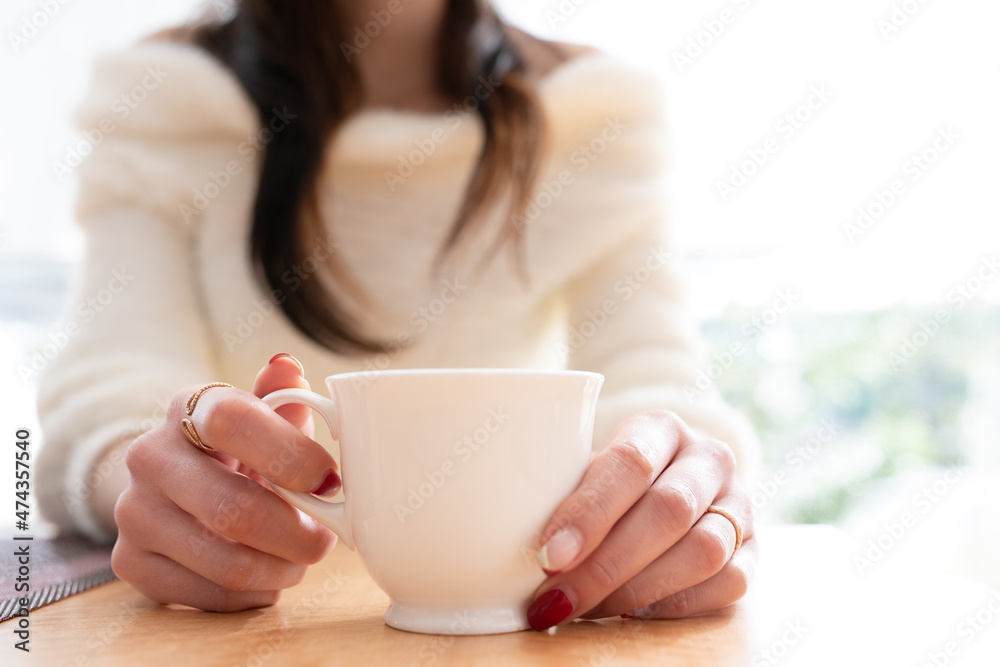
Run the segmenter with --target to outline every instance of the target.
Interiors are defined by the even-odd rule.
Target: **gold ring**
[[[730,561],[742,544],[743,536],[742,529],[736,517],[727,510],[717,505],[710,505],[706,511],[706,513],[715,513],[720,515],[727,519],[734,527],[736,534],[736,544],[730,557]]]
[[[192,444],[203,452],[210,453],[215,452],[216,449],[204,443],[198,435],[192,421],[186,418],[181,421],[181,428],[185,435]],[[186,404],[186,415],[191,416],[199,398],[208,389],[214,387],[232,387],[232,385],[222,382],[214,382],[205,385],[191,395]]]

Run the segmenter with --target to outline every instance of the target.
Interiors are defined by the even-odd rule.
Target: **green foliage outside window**
[[[1000,373],[1000,307],[969,303],[959,311],[945,307],[919,310],[902,306],[880,311],[828,314],[792,310],[768,325],[753,319],[762,313],[746,308],[732,308],[702,327],[715,355],[740,342],[745,350],[714,382],[727,400],[750,417],[762,441],[765,472],[758,487],[759,513],[774,520],[809,523],[837,521],[881,479],[911,468],[967,464],[970,444],[961,419],[968,406],[1000,405],[976,394],[975,373]],[[835,436],[825,443],[816,441],[817,430],[825,423],[835,425]]]

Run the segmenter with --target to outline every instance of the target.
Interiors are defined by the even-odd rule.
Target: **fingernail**
[[[572,611],[572,604],[564,592],[558,589],[552,589],[544,593],[529,606],[527,613],[527,619],[532,629],[540,632],[558,624],[568,618]]]
[[[619,616],[624,619],[633,619],[637,617],[627,613],[624,613]]]
[[[274,363],[278,359],[284,357],[291,359],[299,368],[299,373],[300,377],[304,377],[304,369],[301,363],[295,357],[290,354],[286,353],[280,353],[275,355],[269,360],[268,364]]]
[[[548,572],[558,573],[565,569],[578,555],[582,547],[583,542],[581,534],[576,528],[569,527],[560,530],[548,540],[538,553],[538,561],[542,568]]]
[[[340,490],[342,483],[340,476],[336,472],[331,469],[320,485],[312,493],[319,496],[326,497],[332,497]]]

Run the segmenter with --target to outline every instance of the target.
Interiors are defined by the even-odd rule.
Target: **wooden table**
[[[412,634],[385,627],[381,616],[388,598],[370,581],[355,553],[338,546],[325,561],[312,568],[302,584],[286,592],[278,606],[233,614],[216,614],[154,605],[120,580],[32,612],[31,655],[14,650],[10,622],[0,625],[2,665],[161,665],[335,665],[423,667],[457,665],[563,665],[600,667],[614,665],[851,665],[907,666],[1000,665],[1000,591],[936,570],[893,559],[891,553],[860,574],[854,557],[865,555],[866,545],[854,545],[841,532],[829,527],[791,526],[760,529],[762,561],[751,595],[733,607],[706,616],[678,621],[605,620],[597,622],[579,621],[546,633],[524,632],[495,636],[447,637]]]

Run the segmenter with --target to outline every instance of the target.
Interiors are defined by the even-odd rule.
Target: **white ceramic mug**
[[[302,389],[284,389],[263,398],[272,409],[290,403],[301,403],[319,411],[340,446],[340,464],[345,502],[336,503],[274,487],[283,498],[332,529],[347,546],[358,551],[373,580],[391,599],[384,616],[387,625],[403,630],[442,634],[490,634],[527,629],[526,610],[533,592],[546,577],[535,560],[538,536],[559,504],[576,487],[589,463],[596,403],[603,376],[589,372],[494,369],[430,369],[332,375],[325,380],[333,400]]]

